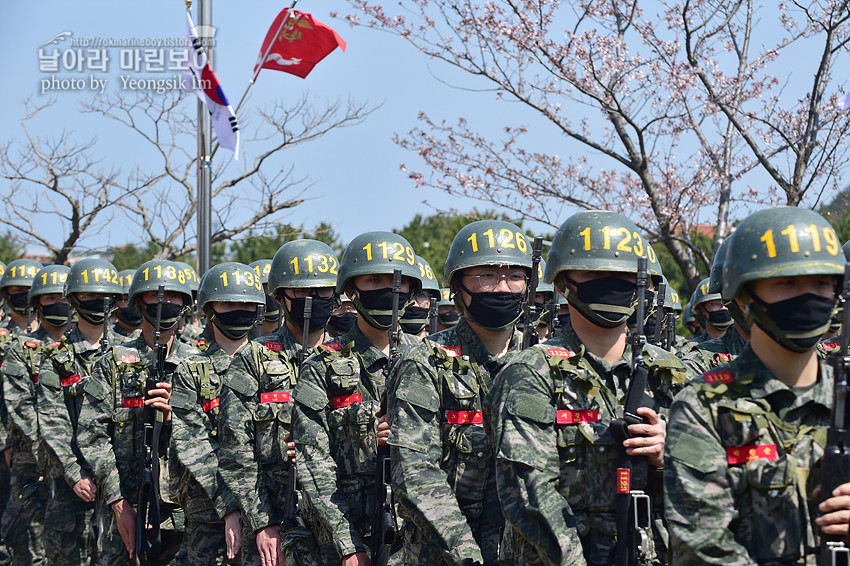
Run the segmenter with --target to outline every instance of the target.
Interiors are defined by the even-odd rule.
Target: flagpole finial
[[[191,9],[192,4],[192,0],[185,0],[185,4],[187,8],[187,9]]]

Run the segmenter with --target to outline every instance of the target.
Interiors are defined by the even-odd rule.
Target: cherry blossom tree
[[[482,131],[462,117],[436,119],[421,111],[420,125],[396,137],[397,144],[416,153],[426,168],[402,165],[416,185],[487,201],[527,218],[556,226],[575,209],[606,208],[632,216],[655,243],[666,246],[693,289],[700,278],[697,263],[711,264],[690,236],[698,223],[706,221],[706,210],[713,209],[717,244],[726,235],[732,207],[781,203],[795,205],[812,202],[837,189],[846,155],[844,137],[850,122],[840,107],[835,72],[838,60],[846,58],[848,4],[823,0],[775,3],[752,0],[684,0],[680,2],[635,0],[496,0],[480,3],[469,0],[407,0],[387,7],[369,0],[349,0],[355,11],[344,17],[352,24],[384,30],[412,44],[428,58],[442,63],[433,72],[459,70],[472,87],[493,92],[506,106],[500,135]],[[541,127],[557,133],[564,143],[555,152],[533,149]],[[518,101],[529,124],[511,123]],[[787,61],[798,61],[803,49],[805,67],[792,69]]]

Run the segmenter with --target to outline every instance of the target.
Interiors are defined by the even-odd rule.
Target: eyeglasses
[[[316,288],[304,288],[284,289],[283,292],[291,292],[293,297],[297,299],[305,298],[309,296],[324,298],[331,298],[334,294],[334,287],[318,287]]]
[[[527,285],[528,277],[524,271],[517,270],[507,274],[500,274],[494,271],[485,271],[476,275],[466,274],[463,276],[471,278],[476,278],[481,289],[487,291],[491,291],[497,288],[501,280],[505,279],[508,289],[515,292],[524,291]]]

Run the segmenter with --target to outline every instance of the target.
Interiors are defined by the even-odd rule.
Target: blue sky
[[[502,117],[508,103],[495,103],[493,93],[472,92],[446,86],[446,79],[462,85],[468,78],[452,75],[451,69],[431,63],[398,38],[373,30],[354,28],[329,16],[330,7],[344,14],[348,8],[341,2],[314,2],[300,1],[297,8],[334,27],[348,43],[346,52],[334,51],[304,79],[264,69],[246,104],[257,108],[277,98],[295,101],[305,93],[320,100],[351,99],[382,105],[363,124],[333,132],[319,141],[279,155],[280,166],[296,165],[296,174],[309,177],[314,183],[307,195],[312,199],[291,211],[282,221],[309,227],[323,221],[331,222],[345,241],[366,230],[400,228],[417,213],[430,214],[434,209],[422,203],[426,200],[437,207],[464,210],[488,205],[458,199],[427,189],[417,189],[398,168],[402,161],[421,169],[414,156],[392,144],[393,132],[404,133],[417,124],[417,112],[424,111],[434,118],[453,121],[461,115],[486,128],[501,125],[492,119],[497,110]],[[25,111],[19,102],[29,97],[37,104],[48,97],[38,91],[51,74],[39,68],[38,48],[59,33],[69,30],[74,38],[183,38],[185,6],[183,0],[128,2],[38,0],[30,2],[2,2],[0,16],[7,24],[1,37],[3,87],[0,102],[0,137],[3,141],[22,136],[20,121]],[[278,11],[288,5],[256,0],[214,0],[212,25],[217,29],[214,68],[231,103],[235,106],[249,81],[262,39]],[[90,76],[107,80],[106,90],[117,91],[121,86],[118,48],[110,48],[111,59],[106,72],[89,69],[76,73],[61,71],[55,76],[86,81],[85,90],[53,90],[57,105],[33,127],[36,135],[47,135],[62,129],[73,131],[83,140],[97,135],[100,154],[128,169],[143,158],[144,147],[106,120],[77,113],[78,102],[91,98]],[[93,247],[124,243],[137,238],[124,222],[118,228],[108,230],[86,244]],[[216,160],[231,159],[228,151],[218,151]],[[69,47],[68,40],[56,45],[61,51]],[[157,76],[167,78],[175,74],[167,71]],[[192,15],[197,21],[197,2]]]

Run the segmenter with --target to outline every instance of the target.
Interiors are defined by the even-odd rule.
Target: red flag
[[[261,68],[267,68],[282,71],[304,78],[308,75],[315,65],[339,46],[344,52],[347,44],[332,28],[312,18],[311,14],[293,10],[291,16],[287,18],[289,8],[285,8],[278,15],[268,31],[262,45],[257,62],[254,68],[256,78]]]

